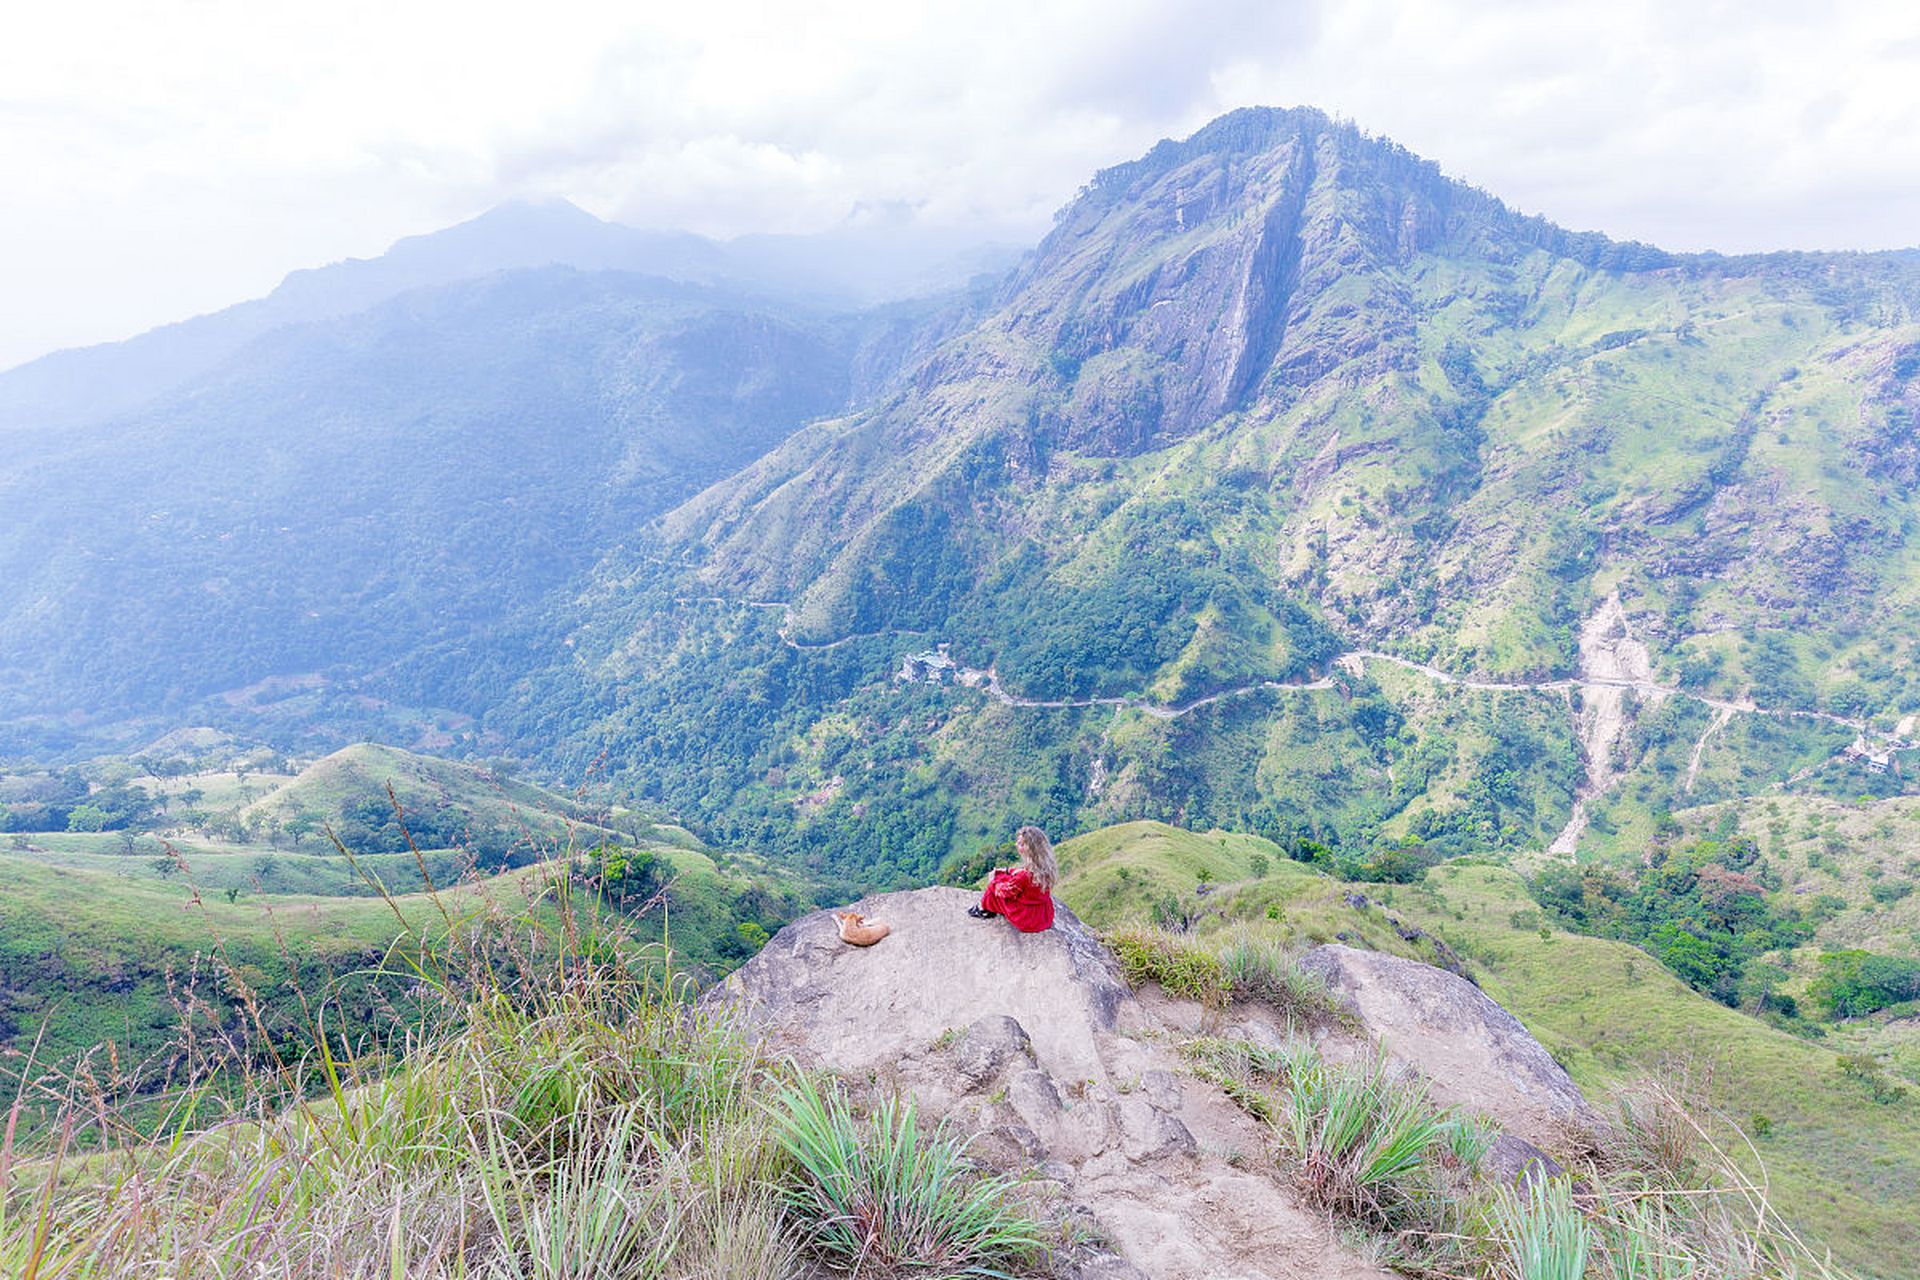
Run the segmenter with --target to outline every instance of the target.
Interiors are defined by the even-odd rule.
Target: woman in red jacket
[[[969,909],[969,914],[979,918],[1003,916],[1022,932],[1040,932],[1052,927],[1054,907],[1051,891],[1059,876],[1051,844],[1043,831],[1036,826],[1025,826],[1018,831],[1015,842],[1021,864],[1011,868],[997,868],[991,872],[979,906]]]

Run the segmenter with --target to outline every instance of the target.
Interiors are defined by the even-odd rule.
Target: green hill
[[[536,843],[561,838],[573,827],[587,843],[597,839],[616,819],[581,800],[524,781],[470,765],[367,742],[344,748],[310,764],[290,781],[240,810],[241,821],[286,823],[304,817],[310,822],[331,824],[357,853],[371,840],[390,843],[402,837],[391,827],[396,800],[417,843],[426,848],[478,842]],[[627,825],[650,833],[651,824],[636,815],[626,815]]]
[[[1162,915],[1168,895],[1181,919],[1200,936],[1246,921],[1302,944],[1342,939],[1432,962],[1436,940],[1465,961],[1476,982],[1525,1023],[1594,1097],[1644,1075],[1667,1075],[1687,1062],[1719,1118],[1721,1139],[1739,1144],[1731,1125],[1747,1130],[1767,1171],[1776,1207],[1867,1275],[1898,1276],[1891,1262],[1920,1247],[1920,1231],[1907,1208],[1920,1197],[1920,1096],[1878,1102],[1866,1085],[1841,1075],[1835,1047],[1787,1034],[1693,992],[1641,950],[1550,928],[1522,880],[1509,869],[1467,862],[1442,865],[1415,886],[1342,883],[1287,859],[1278,847],[1241,836],[1193,833],[1155,823],[1134,823],[1084,834],[1060,845],[1063,902],[1102,927]]]
[[[813,901],[811,884],[750,854],[714,851],[681,828],[632,811],[594,812],[583,800],[461,764],[363,744],[326,756],[238,811],[252,844],[133,833],[20,833],[0,850],[0,1051],[38,1048],[43,1060],[63,1061],[110,1042],[128,1064],[175,1053],[189,994],[215,1027],[241,1015],[235,990],[221,974],[231,966],[261,998],[272,1026],[296,1034],[301,996],[341,989],[349,1019],[372,1031],[412,981],[404,972],[379,975],[387,948],[409,933],[437,939],[464,913],[548,913],[555,876],[600,877],[595,850],[615,847],[628,868],[620,889],[634,909],[662,894],[629,928],[643,941],[671,941],[679,969],[703,977],[729,969]],[[391,816],[390,784],[420,851],[417,857]],[[310,824],[329,823],[353,857],[344,856]]]

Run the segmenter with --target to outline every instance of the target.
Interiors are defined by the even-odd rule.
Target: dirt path
[[[1728,723],[1734,713],[1730,708],[1720,708],[1715,711],[1714,717],[1696,742],[1691,753],[1684,786],[1685,793],[1691,794],[1694,790],[1706,746],[1710,738]]]

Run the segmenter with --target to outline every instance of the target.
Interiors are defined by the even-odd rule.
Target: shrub
[[[1126,929],[1109,937],[1127,983],[1136,988],[1150,981],[1158,984],[1171,995],[1196,1001],[1211,1008],[1225,1008],[1233,995],[1232,982],[1222,962],[1200,945],[1158,929]]]
[[[1494,1216],[1502,1252],[1515,1280],[1584,1280],[1595,1240],[1586,1218],[1572,1203],[1568,1181],[1560,1178],[1541,1178],[1501,1194],[1494,1202]],[[1625,1274],[1632,1276],[1650,1274],[1636,1269]]]
[[[1222,1010],[1236,999],[1261,1001],[1293,1021],[1311,1025],[1340,1021],[1345,1017],[1325,980],[1300,968],[1296,955],[1279,941],[1243,925],[1207,942],[1159,929],[1135,928],[1119,930],[1108,937],[1128,984],[1135,987],[1154,981],[1170,994]]]
[[[1236,997],[1263,1002],[1291,1020],[1314,1026],[1339,1021],[1343,1017],[1337,1000],[1324,978],[1302,968],[1296,954],[1274,938],[1243,927],[1232,930],[1214,950]]]
[[[1875,1102],[1885,1105],[1901,1100],[1907,1093],[1906,1087],[1887,1076],[1878,1061],[1869,1053],[1837,1054],[1836,1069],[1842,1080],[1860,1085]]]
[[[1837,1018],[1859,1017],[1920,997],[1920,960],[1879,955],[1862,950],[1846,950],[1822,955],[1820,959],[1821,973],[1809,984],[1808,993]]]

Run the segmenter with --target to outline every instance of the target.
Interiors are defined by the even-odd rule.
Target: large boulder
[[[1465,979],[1430,965],[1386,954],[1331,943],[1309,950],[1302,966],[1321,975],[1391,1059],[1415,1069],[1430,1082],[1436,1100],[1493,1116],[1503,1130],[1544,1147],[1562,1147],[1568,1134],[1597,1129],[1602,1123],[1564,1069],[1518,1019]]]
[[[964,890],[936,887],[866,899],[852,907],[892,927],[891,935],[869,948],[842,943],[833,916],[822,910],[789,924],[708,998],[737,1007],[756,1026],[801,1059],[853,1074],[897,1063],[948,1032],[958,1035],[985,1019],[1012,1019],[1025,1032],[1041,1065],[1061,1080],[1106,1079],[1094,1034],[1111,1030],[1129,992],[1107,948],[1066,907],[1058,907],[1053,929],[1024,935],[1000,919],[978,920],[965,914],[978,897]]]
[[[854,907],[892,926],[891,936],[864,950],[841,943],[832,916],[822,911],[789,924],[705,1001],[735,1010],[770,1046],[845,1077],[853,1089],[907,1093],[930,1115],[950,1120],[973,1136],[975,1157],[1029,1174],[1029,1186],[1086,1234],[1057,1260],[1058,1274],[1094,1280],[1392,1280],[1371,1258],[1351,1248],[1319,1213],[1296,1202],[1286,1181],[1262,1167],[1271,1132],[1189,1071],[1154,1014],[1128,991],[1107,948],[1064,907],[1049,932],[1021,935],[1003,921],[968,918],[974,894],[935,888],[868,898]]]

